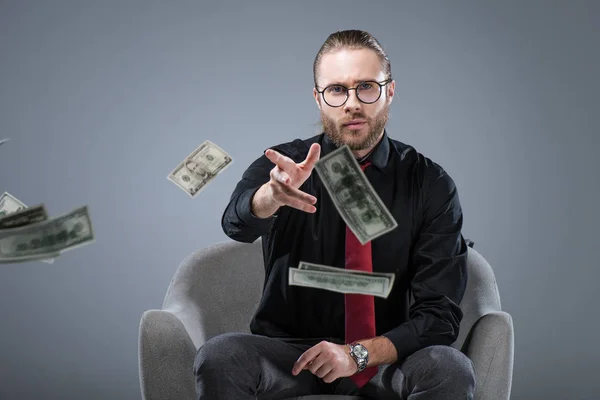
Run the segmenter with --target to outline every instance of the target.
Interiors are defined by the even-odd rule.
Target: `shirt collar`
[[[383,172],[387,165],[389,156],[390,147],[387,133],[385,129],[381,139],[372,151],[364,158],[356,161],[360,163],[368,160],[376,167]],[[338,148],[330,139],[326,133],[322,132],[323,137],[321,147],[321,157],[333,151]]]

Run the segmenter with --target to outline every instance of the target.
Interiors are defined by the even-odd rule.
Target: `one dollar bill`
[[[0,230],[0,264],[22,262],[41,259],[91,243],[95,240],[93,229],[87,206],[83,206],[57,217],[41,222],[20,227]]]
[[[363,245],[372,240],[396,228],[397,223],[364,174],[348,146],[344,145],[322,158],[315,164],[315,168],[321,179],[336,208],[347,225]]]
[[[4,192],[0,197],[0,230],[22,226],[44,221],[48,219],[48,214],[44,206],[42,205],[31,208],[27,207],[24,203],[8,192]],[[58,253],[54,253],[52,257],[40,260],[51,265],[54,261],[54,258],[60,254]]]
[[[384,298],[388,298],[394,283],[395,274],[391,273],[372,273],[361,271],[354,271],[301,261],[298,268],[289,268],[288,284],[294,286],[301,286],[322,289],[342,293],[373,295]]]
[[[233,161],[231,157],[222,149],[215,144],[207,140],[198,147],[169,174],[167,178],[193,198],[201,192],[217,175],[228,167]]]

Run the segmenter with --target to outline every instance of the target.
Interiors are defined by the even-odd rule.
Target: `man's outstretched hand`
[[[305,212],[314,213],[316,210],[315,205],[317,200],[314,196],[299,190],[299,187],[308,179],[312,172],[316,163],[320,157],[320,144],[314,143],[310,148],[306,158],[303,162],[297,163],[288,157],[281,154],[274,150],[270,149],[266,150],[265,155],[275,165],[270,172],[270,180],[260,188],[255,194],[252,203],[252,212],[260,218],[265,218],[271,215],[281,206],[289,206]]]
[[[323,341],[304,352],[296,362],[292,370],[292,375],[297,375],[303,370],[308,370],[319,378],[322,378],[325,383],[330,383],[339,378],[354,375],[357,371],[357,364],[350,355],[348,346]]]

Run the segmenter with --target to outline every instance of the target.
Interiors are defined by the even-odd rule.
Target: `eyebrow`
[[[378,82],[377,79],[373,78],[367,78],[363,79],[354,80],[353,83],[353,84],[357,84],[361,82],[371,81],[376,82]],[[347,86],[347,85],[338,81],[334,81],[330,83],[323,86],[324,87],[335,85]]]

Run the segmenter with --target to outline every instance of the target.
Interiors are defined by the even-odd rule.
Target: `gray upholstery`
[[[147,310],[142,316],[139,328],[139,369],[142,398],[149,400],[194,400],[193,362],[197,349],[208,339],[219,334],[232,331],[249,332],[249,323],[261,295],[264,276],[261,239],[251,244],[230,241],[218,243],[195,252],[183,260],[170,283],[161,310]],[[473,362],[476,374],[476,400],[492,400],[509,399],[512,379],[514,342],[512,318],[501,310],[500,298],[492,269],[483,257],[469,246],[468,263],[469,279],[465,296],[460,305],[464,313],[459,336],[453,347],[462,350]],[[298,397],[303,400],[350,400],[356,397],[323,395]]]

